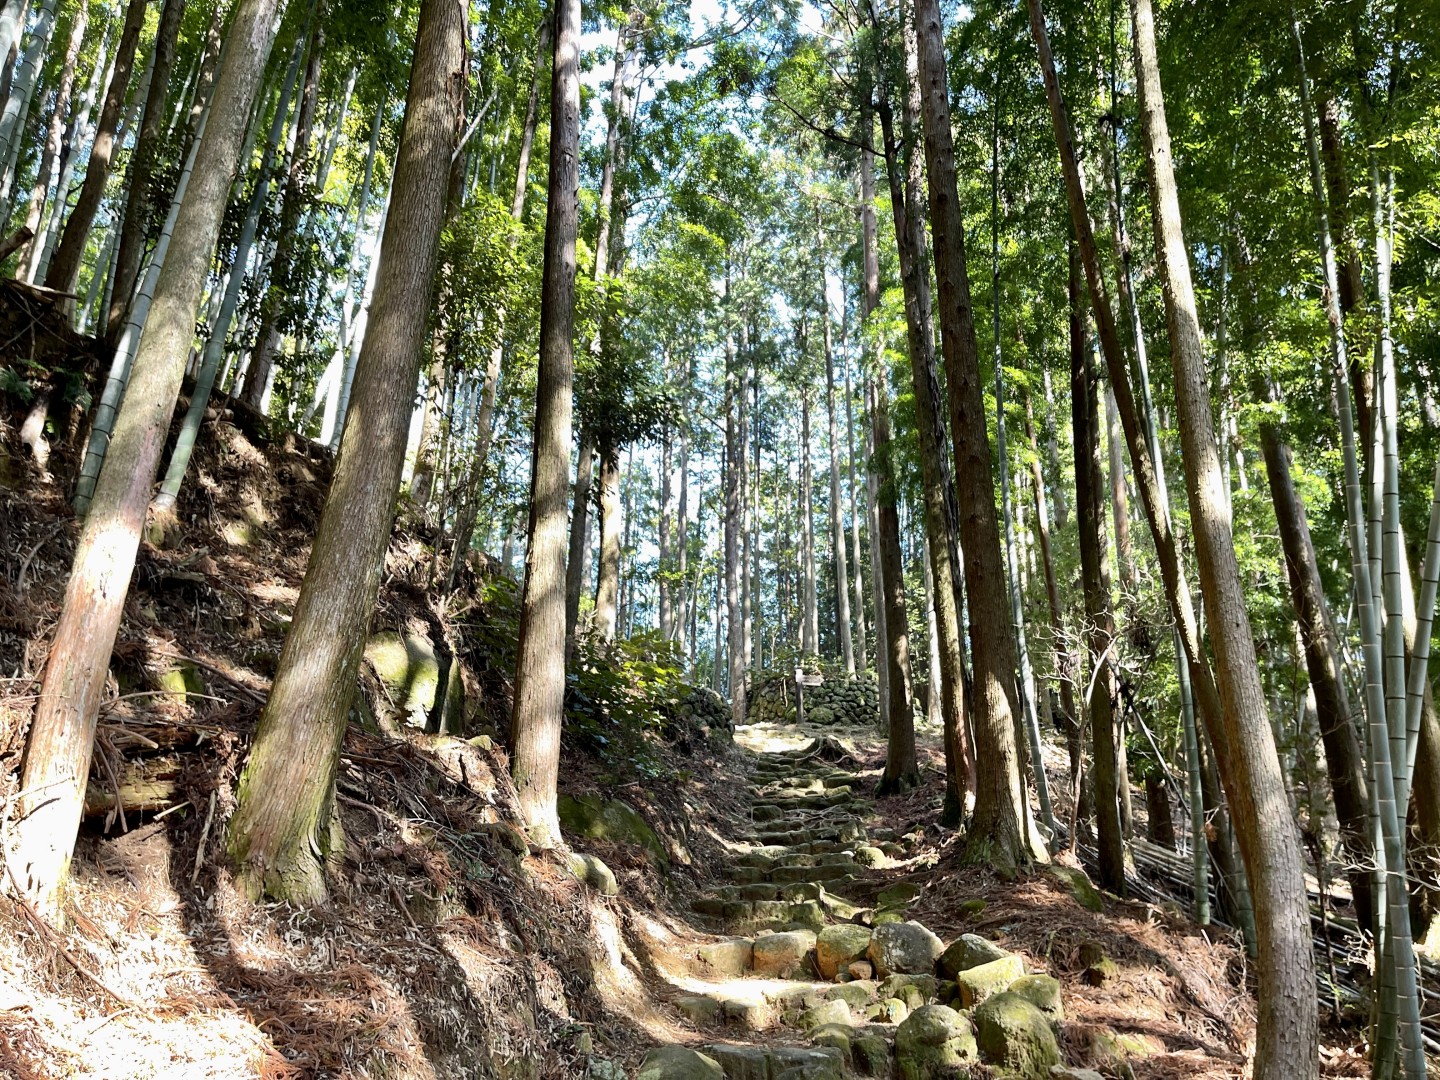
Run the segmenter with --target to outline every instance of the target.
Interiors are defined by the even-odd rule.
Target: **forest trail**
[[[1148,905],[1127,905],[1099,894],[1076,869],[1057,865],[1017,885],[969,868],[946,876],[948,885],[932,886],[940,856],[925,829],[898,829],[884,823],[906,800],[873,800],[873,730],[759,724],[739,727],[734,736],[748,763],[747,824],[727,838],[729,855],[691,905],[693,920],[716,935],[667,948],[659,965],[670,1005],[683,1016],[695,1035],[653,1048],[640,1065],[639,1080],[840,1080],[849,1076],[920,1078],[970,1074],[1069,1079],[1237,1075],[1247,1018],[1212,980],[1235,971],[1232,951],[1210,946],[1176,965],[1186,947],[1166,938],[1185,922]]]

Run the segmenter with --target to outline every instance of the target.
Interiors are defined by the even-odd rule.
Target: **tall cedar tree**
[[[158,280],[148,324],[135,359],[129,385],[78,543],[61,615],[53,639],[27,747],[22,780],[24,820],[18,826],[16,866],[25,887],[46,911],[57,912],[77,831],[93,747],[96,717],[138,550],[152,488],[192,344],[197,313],[255,96],[273,43],[279,0],[238,0],[189,185],[177,217],[166,262]]]
[[[579,0],[558,0],[555,11],[548,196],[544,253],[528,543],[511,723],[511,771],[516,784],[522,818],[534,841],[550,847],[560,843],[557,807],[557,785],[565,679],[565,582],[567,510],[573,410],[574,326],[579,176],[579,46],[581,17]]]
[[[389,212],[380,249],[376,284],[335,472],[273,686],[239,785],[236,812],[230,827],[229,848],[249,895],[318,903],[326,896],[323,857],[331,851],[335,771],[393,522],[440,243],[452,154],[463,117],[467,6],[458,0],[424,0],[421,8]]]

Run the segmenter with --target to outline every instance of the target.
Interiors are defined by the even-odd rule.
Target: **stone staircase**
[[[897,866],[907,849],[892,832],[867,826],[869,780],[822,759],[833,739],[794,748],[757,753],[750,784],[752,831],[734,838],[737,854],[719,877],[725,881],[692,903],[696,924],[713,930],[718,938],[693,947],[689,974],[672,980],[680,992],[672,1004],[698,1033],[694,1044],[657,1046],[644,1059],[637,1080],[837,1080],[857,1076],[926,1080],[965,1074],[955,1068],[984,1061],[1000,1077],[1098,1079],[1098,1074],[1063,1067],[1054,1031],[1063,1017],[1059,983],[1048,975],[1026,975],[1022,959],[973,934],[947,945],[905,912],[920,890],[906,882],[879,891],[872,905],[846,898],[871,871]],[[772,746],[776,739],[747,739],[743,728],[736,740]]]

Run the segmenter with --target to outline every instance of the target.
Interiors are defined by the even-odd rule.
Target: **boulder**
[[[859,1011],[875,999],[876,987],[872,981],[861,980],[837,985],[824,992],[824,999],[828,1001],[838,1000],[843,1001],[854,1011]]]
[[[843,1080],[844,1055],[840,1049],[827,1046],[806,1047],[776,1047],[769,1051],[773,1080]]]
[[[818,934],[815,946],[817,967],[822,978],[833,979],[838,972],[849,967],[850,963],[863,960],[871,941],[872,933],[869,928],[854,924],[841,923],[825,927]]]
[[[691,1048],[680,1046],[662,1046],[651,1050],[646,1056],[640,1067],[637,1080],[725,1080],[725,1074],[720,1065],[715,1059]]]
[[[753,941],[753,968],[756,973],[786,978],[804,970],[807,964],[809,953],[816,945],[816,935],[807,929],[761,935]]]
[[[855,1069],[863,1076],[880,1077],[888,1075],[889,1070],[890,1048],[886,1039],[878,1035],[866,1035],[851,1040],[852,1060]]]
[[[1048,1019],[1041,1011],[1020,995],[1006,992],[994,995],[977,1007],[972,1014],[976,1043],[983,1061],[1016,1076],[1018,1080],[1049,1080],[1051,1067],[1061,1062],[1058,1045]]]
[[[1048,870],[1084,909],[1097,913],[1103,911],[1103,901],[1100,893],[1082,870],[1054,863]]]
[[[1001,959],[1010,954],[997,945],[982,937],[972,934],[966,934],[958,938],[945,950],[940,959],[941,970],[948,976],[952,978],[959,972]]]
[[[873,965],[867,961],[861,960],[850,963],[847,968],[847,972],[854,980],[870,980],[873,976]]]
[[[937,1080],[952,1073],[956,1068],[976,1058],[976,1040],[970,1022],[963,1016],[947,1006],[927,1005],[910,1014],[900,1025],[896,1035],[895,1052],[902,1080]]]
[[[693,1023],[699,1025],[707,1025],[716,1022],[720,1014],[720,1002],[714,998],[707,995],[682,996],[675,1000],[675,1007]]]
[[[770,1080],[770,1057],[765,1047],[729,1044],[715,1044],[704,1047],[704,1051],[721,1065],[726,1080]]]
[[[698,958],[709,969],[717,973],[727,975],[739,975],[751,969],[753,958],[753,942],[747,938],[733,938],[701,946],[697,951]]]
[[[656,833],[634,807],[618,800],[606,800],[594,794],[577,797],[562,794],[558,800],[558,812],[562,827],[573,835],[595,839],[604,839],[640,847],[659,865],[668,866],[669,862],[665,847]]]
[[[826,1025],[851,1025],[851,1014],[849,1006],[844,1000],[837,999],[828,1001],[814,1008],[807,1010],[800,1018],[800,1027],[807,1031]]]
[[[957,973],[955,977],[962,1007],[968,1009],[973,1008],[992,996],[1008,990],[1011,985],[1025,974],[1023,964],[1018,956],[1008,955],[1000,959]]]
[[[877,973],[883,977],[892,973],[913,974],[927,974],[933,972],[936,962],[945,950],[941,940],[919,922],[906,922],[881,924],[874,930],[867,952],[868,959],[873,963]]]
[[[568,859],[567,865],[572,875],[605,896],[614,896],[619,894],[619,885],[612,870],[597,856],[572,852]]]
[[[1054,1025],[1064,1020],[1064,1012],[1060,983],[1053,977],[1042,974],[1022,976],[1010,985],[1008,992],[1022,997],[1036,1007]]]
[[[388,691],[404,723],[424,728],[434,704],[440,681],[440,663],[433,644],[427,639],[419,635],[387,631],[373,635],[365,645],[364,656]]]

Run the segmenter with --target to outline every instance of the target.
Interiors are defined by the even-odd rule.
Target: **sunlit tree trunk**
[[[622,524],[621,477],[618,447],[602,444],[599,451],[599,497],[600,543],[594,616],[594,630],[601,639],[608,642],[615,639],[617,631],[622,546],[621,529]]]
[[[1130,0],[1137,93],[1149,175],[1158,272],[1165,303],[1177,408],[1200,582],[1207,604],[1228,761],[1227,794],[1246,871],[1254,912],[1259,958],[1259,1007],[1254,1072],[1257,1080],[1315,1076],[1318,1072],[1318,1034],[1314,1001],[1314,963],[1302,858],[1270,725],[1234,547],[1227,492],[1223,488],[1200,331],[1183,232],[1157,58],[1151,0]]]
[[[1065,734],[1070,758],[1072,796],[1078,804],[1080,794],[1075,788],[1080,776],[1081,754],[1080,725],[1075,696],[1075,659],[1067,636],[1054,559],[1049,518],[1049,506],[1030,400],[1026,400],[1026,433],[1029,446],[1032,491],[1036,514],[1036,533],[1040,551],[1042,569],[1045,581],[1052,657],[1059,689],[1060,725]]]
[[[1056,832],[1044,764],[1035,693],[1035,682],[1030,660],[1025,627],[1014,509],[1011,494],[1005,417],[1004,370],[1000,328],[999,223],[999,193],[1001,177],[999,124],[1000,106],[998,95],[994,103],[992,131],[992,198],[991,202],[992,250],[992,340],[996,406],[996,453],[1000,483],[1008,596],[1018,664],[1018,692],[1022,714],[1020,718],[1030,750],[1030,780],[1035,785],[1042,819],[1050,835]]]
[[[742,373],[735,355],[731,331],[727,324],[725,340],[725,422],[723,497],[723,576],[727,631],[725,649],[728,660],[728,682],[733,724],[738,727],[746,722],[747,706],[744,629],[741,590],[742,567],[741,562],[743,515],[742,511],[741,474],[746,466],[740,412],[743,394]],[[729,271],[727,266],[725,299],[727,320],[734,315],[730,306]],[[717,631],[717,665],[720,650]]]
[[[848,675],[853,676],[856,670],[854,647],[851,626],[850,600],[843,512],[840,491],[839,442],[835,395],[835,369],[832,345],[829,304],[823,258],[823,242],[820,233],[820,215],[817,203],[816,214],[817,248],[821,253],[820,296],[824,354],[826,366],[826,401],[828,425],[831,537],[836,589],[837,608],[836,615],[841,656]]]
[[[974,768],[965,713],[964,641],[960,619],[963,591],[958,571],[958,514],[951,477],[949,437],[946,430],[934,345],[935,339],[923,214],[924,160],[917,147],[920,105],[918,79],[910,79],[904,110],[907,151],[903,165],[895,134],[887,84],[882,77],[878,101],[906,309],[908,347],[917,418],[920,428],[926,550],[932,581],[941,584],[933,593],[940,664],[939,685],[947,779],[941,822],[956,827],[963,819],[966,793],[974,786]],[[908,67],[915,50],[913,28],[904,28]]]
[[[888,397],[883,368],[875,376],[871,411],[877,491],[876,536],[881,558],[880,578],[885,609],[887,680],[887,747],[885,768],[878,789],[879,795],[896,794],[918,786],[920,778],[917,760],[912,703],[911,669],[895,477],[891,454]]]
[[[334,778],[391,532],[436,267],[450,171],[450,158],[463,118],[465,12],[450,0],[424,0],[421,9],[405,115],[395,166],[395,195],[379,255],[380,265],[370,324],[357,368],[350,416],[278,671],[237,789],[237,807],[229,829],[229,850],[248,894],[315,904],[326,897],[323,861],[334,849]]]
[[[1040,0],[1028,0],[1031,31],[1037,48],[1065,183],[1067,202],[1110,385],[1114,393],[1132,467],[1132,472],[1149,524],[1174,625],[1180,654],[1182,699],[1188,682],[1197,711],[1216,749],[1214,764],[1222,774],[1227,767],[1226,732],[1220,717],[1220,699],[1208,661],[1202,649],[1192,595],[1180,559],[1178,542],[1171,523],[1158,440],[1148,409],[1143,416],[1136,406],[1124,353],[1103,276],[1078,159],[1049,44]],[[1202,777],[1207,787],[1206,804],[1212,813],[1219,812],[1217,785]],[[1215,851],[1224,854],[1226,829],[1223,818],[1213,821],[1218,841]],[[1142,391],[1148,385],[1141,370]],[[1143,354],[1137,351],[1137,361],[1143,364]],[[1196,738],[1196,758],[1201,752]],[[1236,917],[1243,920],[1243,912],[1237,910]]]
[[[813,483],[810,452],[810,395],[807,386],[800,389],[801,413],[801,436],[800,451],[801,459],[800,504],[802,547],[802,654],[809,656],[818,655],[818,610],[816,580],[815,545],[813,522]]]
[[[80,536],[60,618],[53,638],[27,748],[21,787],[32,794],[23,803],[14,865],[24,885],[50,914],[57,911],[80,818],[97,712],[137,553],[152,485],[193,338],[195,318],[254,97],[273,39],[277,0],[240,0],[231,24],[230,40],[193,167],[194,180],[179,208],[169,254],[155,291],[154,312],[136,358],[121,418]]]
[[[542,283],[540,340],[525,586],[523,593],[511,727],[511,771],[517,787],[522,820],[536,843],[552,847],[560,842],[556,804],[560,739],[565,683],[565,576],[567,503],[571,439],[576,259],[575,250],[578,220],[579,84],[580,0],[556,0],[551,105],[549,184]]]
[[[857,666],[861,673],[869,669],[869,659],[864,578],[862,570],[861,524],[862,506],[859,500],[855,474],[855,460],[853,392],[848,360],[843,360],[846,427],[848,491],[851,515],[851,538],[853,561],[853,609],[855,616],[855,638]]]
[[[945,360],[960,506],[960,526],[970,622],[975,691],[971,698],[977,767],[974,816],[966,858],[1004,869],[1024,864],[1039,853],[1026,834],[1028,813],[1019,764],[1013,690],[1017,668],[994,496],[994,484],[965,257],[963,220],[958,199],[942,22],[937,0],[914,0],[924,137],[943,351]]]

